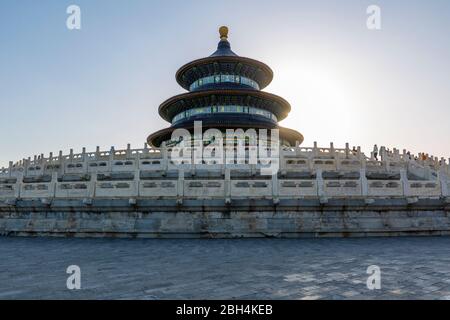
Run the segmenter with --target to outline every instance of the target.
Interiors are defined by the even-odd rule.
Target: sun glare
[[[291,127],[305,134],[305,144],[312,144],[313,140],[325,144],[332,141],[341,144],[352,141],[346,141],[356,130],[360,128],[361,110],[358,106],[361,102],[356,81],[350,78],[346,72],[337,66],[332,66],[314,61],[289,61],[276,66],[277,74],[269,90],[284,97],[290,102],[292,109],[287,119],[280,123],[284,126]]]

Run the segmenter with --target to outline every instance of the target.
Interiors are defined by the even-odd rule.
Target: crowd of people
[[[436,157],[427,153],[422,152],[417,155],[413,155],[410,151],[408,151],[404,153],[407,159],[410,160],[420,161],[425,162],[429,161],[432,162],[439,162],[439,165],[443,165],[447,164],[447,161],[443,158],[442,158],[438,161]],[[383,160],[385,156],[387,157],[391,156],[395,154],[395,152],[390,150],[390,149],[383,146],[379,147],[378,147],[376,143],[373,148],[372,155],[373,158],[378,161],[380,156],[380,160]]]

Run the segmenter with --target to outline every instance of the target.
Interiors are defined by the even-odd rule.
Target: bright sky
[[[93,151],[98,144],[103,149],[124,148],[128,142],[134,147],[142,147],[148,134],[169,125],[159,118],[157,108],[162,101],[184,91],[175,83],[174,74],[180,66],[194,59],[209,55],[215,50],[218,40],[217,28],[226,24],[230,29],[229,39],[235,52],[267,63],[275,72],[274,82],[264,90],[285,97],[292,104],[292,113],[281,125],[299,130],[305,137],[304,146],[311,146],[315,140],[322,146],[334,141],[336,147],[359,145],[369,153],[375,144],[450,157],[450,4],[448,0],[420,1],[406,0],[372,1],[226,0],[217,1],[83,0],[2,0],[0,4],[0,166],[36,154],[70,150],[80,153],[82,146]],[[366,28],[366,9],[371,3],[381,7],[382,29],[375,31]],[[67,30],[66,25],[66,9],[71,3],[81,7],[81,30]]]

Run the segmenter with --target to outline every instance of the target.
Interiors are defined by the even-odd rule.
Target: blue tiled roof
[[[221,40],[218,44],[217,50],[211,55],[211,57],[220,56],[239,56],[231,50],[231,46],[230,43],[226,40]]]

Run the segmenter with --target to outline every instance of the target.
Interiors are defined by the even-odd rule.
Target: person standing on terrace
[[[376,161],[377,159],[378,161],[378,149],[377,144],[375,144],[373,150],[373,155]]]

